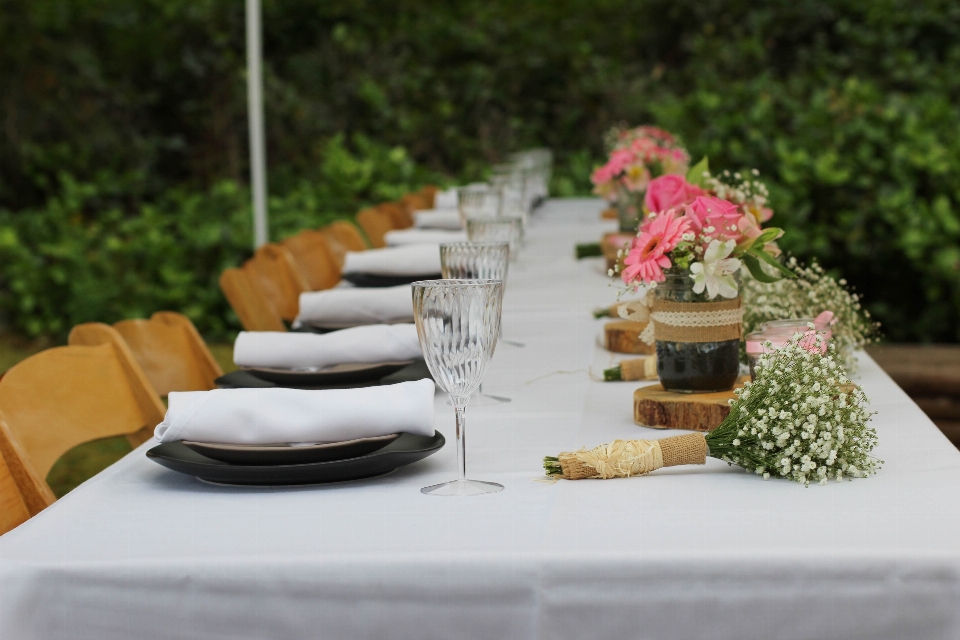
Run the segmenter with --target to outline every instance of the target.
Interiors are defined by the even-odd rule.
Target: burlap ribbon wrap
[[[743,310],[740,297],[732,299],[706,302],[676,302],[657,299],[653,301],[650,317],[654,328],[653,332],[656,340],[675,342],[690,342],[694,343],[715,342],[741,339]]]
[[[645,475],[659,468],[690,464],[704,464],[709,451],[704,435],[698,433],[670,437],[658,440],[617,440],[590,450],[582,449],[577,451],[560,453],[558,457],[564,479],[604,479]]]

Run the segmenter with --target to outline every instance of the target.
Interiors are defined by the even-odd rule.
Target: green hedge
[[[250,191],[227,179],[204,191],[172,188],[155,202],[141,204],[132,214],[112,200],[108,185],[77,182],[63,174],[59,192],[41,208],[12,212],[0,210],[0,262],[3,266],[0,304],[19,330],[30,335],[51,335],[63,338],[73,325],[89,321],[114,321],[125,318],[147,317],[156,310],[171,309],[185,313],[207,337],[227,339],[241,326],[220,291],[217,278],[225,268],[238,265],[252,254]],[[416,167],[402,148],[385,148],[359,136],[354,142],[361,156],[349,151],[338,136],[326,144],[323,164],[280,197],[271,197],[268,206],[274,239],[281,239],[304,228],[320,226],[370,203],[395,199],[433,177]]]
[[[960,7],[955,2],[900,0],[776,0],[761,3],[742,0],[460,0],[264,0],[268,142],[276,233],[290,230],[301,206],[305,220],[350,213],[380,192],[450,176],[465,180],[511,149],[544,144],[556,149],[559,162],[554,188],[563,195],[587,192],[589,168],[599,159],[602,132],[614,122],[653,122],[680,133],[695,156],[709,154],[712,167],[758,167],[770,184],[778,223],[789,230],[785,246],[805,260],[814,258],[853,281],[892,340],[960,341],[960,71]],[[30,333],[61,333],[77,319],[113,319],[162,307],[188,309],[207,332],[220,333],[232,325],[214,283],[216,271],[246,252],[246,157],[243,4],[232,0],[7,0],[0,15],[0,86],[11,88],[0,99],[0,231],[0,305],[13,327]],[[355,163],[382,166],[391,149],[406,149],[411,177],[379,176],[362,188],[342,188],[320,173],[336,134],[352,142],[337,144]],[[58,283],[58,273],[82,274],[83,285]]]

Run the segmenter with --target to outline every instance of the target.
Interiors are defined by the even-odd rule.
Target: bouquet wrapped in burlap
[[[583,449],[544,458],[544,467],[548,475],[566,479],[609,478],[644,475],[663,467],[690,464],[703,464],[709,455],[767,478],[778,477],[805,483],[870,476],[878,471],[883,462],[870,455],[877,442],[876,432],[868,423],[872,415],[866,408],[868,401],[862,390],[851,385],[842,367],[837,364],[833,344],[821,355],[821,345],[803,345],[799,335],[785,346],[759,358],[754,381],[737,390],[728,416],[713,432],[674,436],[657,440],[619,440],[587,450]]]

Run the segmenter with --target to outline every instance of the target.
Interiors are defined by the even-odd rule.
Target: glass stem
[[[466,403],[458,398],[454,400],[454,405],[456,417],[457,460],[458,462],[458,481],[462,483],[465,479],[465,415]]]

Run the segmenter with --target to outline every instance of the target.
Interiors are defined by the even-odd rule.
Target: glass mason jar
[[[736,334],[728,339],[712,341],[694,341],[661,339],[661,335],[656,335],[656,348],[658,375],[661,383],[665,390],[684,393],[699,393],[727,391],[733,388],[738,378],[739,362],[740,327],[738,322],[736,329],[727,328],[726,334]],[[739,308],[739,298],[732,299],[718,298],[709,301],[705,292],[698,294],[693,291],[693,281],[687,268],[665,272],[665,281],[657,284],[654,291],[656,301],[664,301],[670,303],[725,303],[725,307],[734,304]],[[705,310],[700,304],[691,312]],[[670,305],[671,310],[678,310],[677,305]],[[655,301],[654,313],[658,306]]]
[[[617,198],[614,204],[618,212],[619,230],[622,233],[629,233],[634,236],[637,233],[642,213],[642,208],[644,197],[644,192],[632,192],[622,188],[617,188]]]

